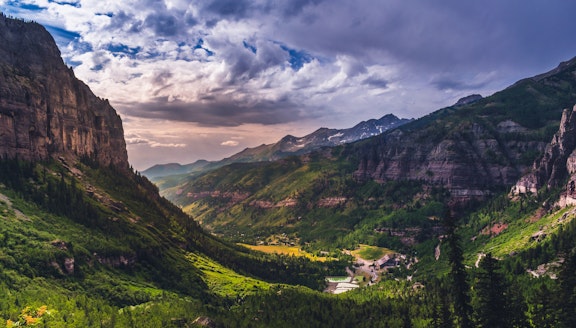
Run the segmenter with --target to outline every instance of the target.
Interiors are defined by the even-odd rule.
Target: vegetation
[[[352,254],[366,260],[377,260],[383,257],[384,255],[392,253],[389,249],[378,247],[371,246],[367,245],[360,245],[360,248],[352,252]]]
[[[442,244],[442,254],[436,263],[430,251],[426,256],[427,242],[415,244],[411,251],[420,254],[420,262],[410,269],[401,268],[382,278],[380,283],[341,295],[332,295],[306,288],[273,283],[278,282],[321,287],[312,280],[344,272],[340,261],[312,262],[303,257],[253,253],[242,247],[220,241],[201,232],[197,225],[160,198],[150,198],[155,187],[136,175],[131,182],[109,168],[92,168],[79,163],[84,173],[81,178],[74,177],[58,163],[30,163],[6,160],[1,164],[16,173],[1,176],[3,185],[0,190],[0,244],[1,288],[0,315],[11,326],[27,322],[47,326],[166,327],[191,325],[198,318],[208,318],[215,326],[236,327],[332,326],[347,325],[374,327],[443,327],[447,326],[496,327],[523,327],[572,326],[574,303],[574,250],[571,242],[576,236],[576,221],[569,209],[552,212],[531,223],[529,219],[539,208],[526,199],[523,204],[498,197],[452,222],[431,199],[424,205],[389,211],[387,216],[372,218],[374,225],[388,223],[391,229],[402,224],[397,215],[415,216],[409,226],[433,223],[430,228],[447,221],[453,225],[442,229],[448,237]],[[93,209],[94,216],[67,215],[65,210],[53,214],[49,208],[60,199]],[[564,257],[564,265],[552,270],[559,279],[553,280],[546,274],[536,279],[524,270],[555,261]],[[534,225],[545,225],[548,236],[539,242],[529,241],[518,244],[516,235],[531,235]],[[483,228],[500,222],[508,223],[508,228],[496,235],[477,235]],[[378,258],[387,249],[365,246],[358,252],[365,258]],[[497,251],[500,261],[489,252],[476,268],[474,255],[489,249]],[[477,237],[474,243],[463,242],[473,236]],[[511,249],[515,249],[516,255],[504,254]],[[144,207],[141,202],[158,205]],[[414,276],[412,281],[405,280],[408,275]],[[72,271],[69,259],[74,259]],[[437,216],[439,222],[430,219]]]
[[[0,160],[0,316],[8,327],[31,325],[47,327],[254,327],[572,327],[576,326],[576,212],[573,207],[561,209],[553,206],[562,190],[543,190],[537,195],[525,195],[512,200],[502,185],[489,186],[493,196],[486,201],[455,204],[441,184],[428,183],[434,172],[426,172],[421,180],[365,181],[352,175],[361,161],[377,154],[362,156],[360,150],[371,149],[383,140],[375,138],[350,146],[322,150],[303,157],[293,157],[274,162],[233,164],[189,179],[187,189],[169,188],[165,193],[176,201],[176,206],[158,195],[158,188],[141,175],[112,167],[100,167],[94,158],[83,158],[79,163],[68,163],[66,159],[32,163],[13,158]],[[558,75],[525,80],[491,97],[462,108],[449,107],[400,128],[404,134],[415,132],[415,139],[472,143],[477,132],[499,145],[509,141],[547,142],[556,129],[559,110],[572,104],[576,84],[563,70]],[[353,254],[372,261],[388,253],[402,254],[398,265],[382,269],[372,265],[367,273],[356,276],[366,286],[338,295],[323,293],[326,276],[344,275],[353,258],[342,254],[342,249],[358,249]],[[539,152],[529,151],[516,158],[496,148],[481,154],[481,163],[516,168],[529,164]],[[498,123],[510,118],[528,130],[524,132],[498,132]],[[269,253],[252,251],[237,242],[257,244]],[[224,240],[203,231],[198,222],[228,239]],[[319,255],[331,257],[331,261],[315,261]],[[194,219],[180,211],[178,205],[194,215]],[[177,182],[166,180],[166,186],[175,186]]]
[[[299,256],[307,258],[313,261],[317,261],[324,262],[328,260],[333,260],[333,258],[329,258],[324,256],[318,256],[307,252],[296,246],[276,245],[256,245],[240,244],[240,245],[248,248],[254,250],[266,253],[281,254],[292,256]]]

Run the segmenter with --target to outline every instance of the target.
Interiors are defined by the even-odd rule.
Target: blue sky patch
[[[5,4],[8,6],[20,9],[34,11],[41,11],[47,9],[46,7],[42,7],[34,4],[22,3],[19,1],[9,1]]]
[[[197,44],[192,48],[195,49],[201,49],[205,50],[208,56],[213,56],[215,53],[212,51],[204,47],[203,48],[204,40],[201,38],[199,38]]]
[[[141,52],[142,48],[140,47],[130,47],[124,44],[109,44],[106,49],[111,52],[112,52],[114,56],[126,56],[132,59],[136,58],[137,55]]]
[[[78,66],[82,64],[82,61],[71,60],[70,58],[70,60],[65,58],[64,60],[65,60],[66,65],[71,67],[73,68]]]
[[[314,58],[313,56],[306,52],[302,50],[297,50],[293,49],[281,44],[280,47],[289,54],[290,57],[289,62],[292,69],[296,71],[303,67],[304,64],[311,62]]]
[[[82,7],[81,6],[80,1],[64,1],[48,0],[49,3],[55,3],[61,5],[68,5],[78,8]]]
[[[80,39],[80,34],[76,32],[71,31],[55,26],[49,25],[45,25],[45,27],[49,33],[53,36],[57,44],[61,47],[68,45],[70,43]]]
[[[89,68],[93,71],[99,71],[104,69],[104,65],[102,64],[98,64],[96,65],[91,68]]]
[[[14,15],[19,16],[20,13],[24,11],[33,11],[31,12],[45,10],[48,8],[40,6],[39,6],[35,4],[27,3],[22,3],[19,1],[8,1],[3,7],[2,5],[1,11],[5,14],[10,15]]]
[[[255,54],[257,53],[257,49],[256,46],[250,44],[244,40],[243,42],[243,46],[247,49],[251,51],[251,52]]]
[[[102,13],[96,13],[97,16],[106,16],[110,18],[114,17],[114,14],[111,12],[104,13],[104,12]]]

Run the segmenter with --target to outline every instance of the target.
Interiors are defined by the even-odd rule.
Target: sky
[[[211,0],[194,1],[174,0],[32,0],[14,1],[0,0],[0,10],[6,15],[35,21],[45,26],[54,37],[65,61],[98,97],[109,99],[122,118],[130,163],[139,172],[155,164],[175,162],[185,164],[201,159],[219,160],[249,147],[273,143],[286,135],[303,136],[321,127],[348,128],[362,121],[392,113],[401,118],[417,118],[455,103],[459,98],[472,94],[490,95],[521,79],[543,73],[576,56],[576,18],[576,2],[563,0]]]

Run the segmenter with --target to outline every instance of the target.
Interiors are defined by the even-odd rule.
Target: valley
[[[182,170],[181,164],[155,168],[155,184],[129,165],[121,118],[107,100],[96,97],[63,61],[53,38],[41,24],[0,16],[0,152],[0,316],[9,328],[27,325],[59,327],[574,327],[576,310],[576,217],[574,187],[576,176],[576,59],[569,60],[548,73],[528,78],[488,97],[473,96],[409,122],[389,115],[387,129],[375,120],[362,123],[376,126],[379,132],[341,143],[348,130],[321,129],[303,138],[288,136],[279,144],[244,150],[235,160],[214,165],[201,161]],[[281,145],[299,148],[311,139],[339,141],[314,147],[305,152],[289,151]]]

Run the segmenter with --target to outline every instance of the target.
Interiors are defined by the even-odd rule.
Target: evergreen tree
[[[450,274],[454,300],[454,312],[458,326],[462,328],[467,328],[472,327],[471,317],[472,309],[470,302],[470,297],[469,292],[470,288],[467,279],[467,275],[463,261],[463,251],[460,244],[460,239],[456,232],[456,220],[449,212],[444,221],[446,229],[446,241],[448,249],[448,259],[451,267]]]
[[[450,311],[450,306],[449,301],[447,295],[448,294],[444,288],[439,289],[434,291],[435,295],[430,296],[433,298],[433,302],[432,306],[434,307],[432,311],[432,327],[437,328],[453,328],[454,326]]]
[[[507,307],[509,322],[511,327],[524,328],[530,327],[527,316],[528,306],[525,297],[523,293],[523,288],[520,287],[516,281],[508,283],[507,290]]]
[[[567,256],[559,275],[558,279],[560,287],[558,305],[560,313],[560,322],[563,327],[576,327],[576,253],[572,252]]]
[[[555,308],[553,296],[555,294],[553,288],[552,290],[548,287],[546,282],[543,282],[537,287],[533,296],[530,301],[531,307],[531,311],[530,315],[531,321],[534,327],[543,328],[550,328],[557,327],[558,317],[557,309]]]
[[[489,328],[509,327],[510,323],[509,316],[507,312],[508,300],[505,292],[507,289],[503,275],[498,271],[499,267],[498,261],[488,253],[482,260],[479,265],[480,269],[477,274],[477,280],[475,285],[476,303],[476,313],[477,321],[480,327]]]

